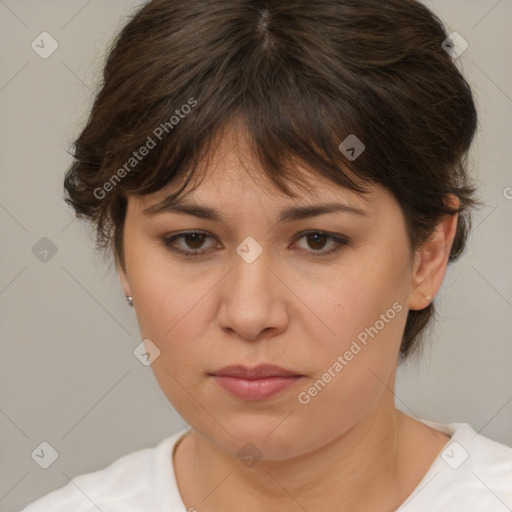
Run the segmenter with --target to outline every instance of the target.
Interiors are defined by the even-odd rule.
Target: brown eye
[[[161,243],[168,249],[178,254],[188,257],[193,257],[205,255],[220,247],[219,244],[204,248],[205,242],[209,239],[214,240],[214,238],[206,233],[200,232],[186,232],[175,235],[161,238]],[[319,231],[310,231],[301,235],[297,240],[306,239],[306,247],[301,248],[303,251],[316,257],[328,256],[340,250],[342,246],[349,245],[349,238],[339,235],[333,235]],[[326,245],[329,247],[329,241],[332,248],[325,249]]]
[[[199,232],[187,232],[185,233],[181,233],[177,235],[162,238],[161,242],[167,249],[186,256],[202,256],[212,249],[200,250],[204,245],[205,241],[213,238],[205,233]],[[181,248],[178,243],[178,241],[182,241]]]
[[[323,249],[328,239],[328,236],[324,234],[320,233],[312,233],[314,234],[310,234],[306,235],[308,243],[310,247],[316,250],[320,250]]]
[[[342,246],[350,244],[348,238],[340,236],[336,236],[326,233],[318,231],[312,231],[302,234],[298,239],[305,239],[307,247],[303,250],[307,252],[311,253],[315,256],[322,256],[334,253],[341,249]],[[331,242],[331,248],[326,250],[324,249],[328,242]]]
[[[206,237],[207,236],[201,233],[190,233],[184,235],[183,239],[187,246],[193,249],[199,249],[202,245],[203,244]]]

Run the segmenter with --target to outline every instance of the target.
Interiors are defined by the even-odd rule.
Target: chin
[[[300,430],[291,423],[287,425],[286,414],[278,416],[280,417],[238,413],[235,418],[230,419],[226,415],[222,424],[229,434],[222,428],[216,430],[222,436],[214,440],[232,455],[237,456],[241,461],[254,459],[271,460],[284,460],[300,454],[303,447],[301,441]]]

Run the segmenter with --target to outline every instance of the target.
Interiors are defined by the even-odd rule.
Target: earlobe
[[[131,290],[128,278],[126,272],[119,263],[116,263],[116,267],[125,296],[132,296]]]
[[[416,310],[420,310],[425,308],[431,303],[431,298],[435,296],[442,284],[446,271],[449,257],[451,249],[456,233],[458,221],[458,213],[450,215],[445,215],[437,225],[434,231],[426,242],[416,251],[414,264],[413,279],[411,285],[411,292],[409,295],[409,309]],[[460,203],[459,199],[452,195],[450,195],[449,199],[451,208],[457,208]]]

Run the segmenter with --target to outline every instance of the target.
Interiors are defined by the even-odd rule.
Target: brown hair
[[[264,173],[278,189],[293,197],[286,183],[302,184],[289,162],[300,161],[305,167],[358,194],[365,193],[363,183],[375,182],[390,189],[406,217],[411,250],[421,246],[443,215],[459,212],[457,231],[449,260],[457,260],[464,248],[470,228],[470,209],[481,203],[473,196],[477,189],[470,183],[466,165],[467,153],[477,126],[477,115],[470,88],[442,44],[447,35],[440,20],[422,4],[413,0],[287,0],[151,0],[134,13],[111,44],[104,67],[103,80],[84,129],[74,143],[74,160],[65,177],[66,202],[73,207],[78,217],[94,221],[97,249],[112,248],[117,262],[124,268],[123,228],[128,196],[152,193],[175,181],[184,184],[175,196],[179,196],[197,170],[199,160],[209,155],[215,137],[234,119],[242,119]],[[432,302],[426,309],[409,311],[400,352],[403,360],[420,344],[422,332],[435,311]],[[356,159],[338,148],[341,142],[354,134],[366,147]],[[461,200],[458,210],[450,209],[444,198],[451,193]]]

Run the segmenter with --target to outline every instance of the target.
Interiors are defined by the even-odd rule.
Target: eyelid
[[[309,229],[296,234],[294,238],[294,243],[307,235],[314,234],[319,234],[334,242],[336,245],[333,249],[316,251],[303,249],[298,249],[299,251],[319,258],[328,256],[338,252],[344,246],[350,245],[351,241],[349,237],[341,234],[333,233],[317,229]],[[207,232],[200,230],[189,230],[162,237],[160,242],[166,249],[185,257],[197,257],[209,255],[215,248],[204,250],[188,251],[174,247],[172,244],[175,240],[182,239],[186,236],[196,234],[202,235],[215,241],[216,237]]]
[[[208,233],[200,230],[191,230],[169,235],[167,235],[161,238],[160,241],[165,248],[180,255],[190,257],[195,257],[203,256],[210,253],[213,249],[206,250],[188,251],[174,247],[172,244],[175,240],[182,239],[186,236],[196,234],[202,235],[215,241],[215,237]]]

